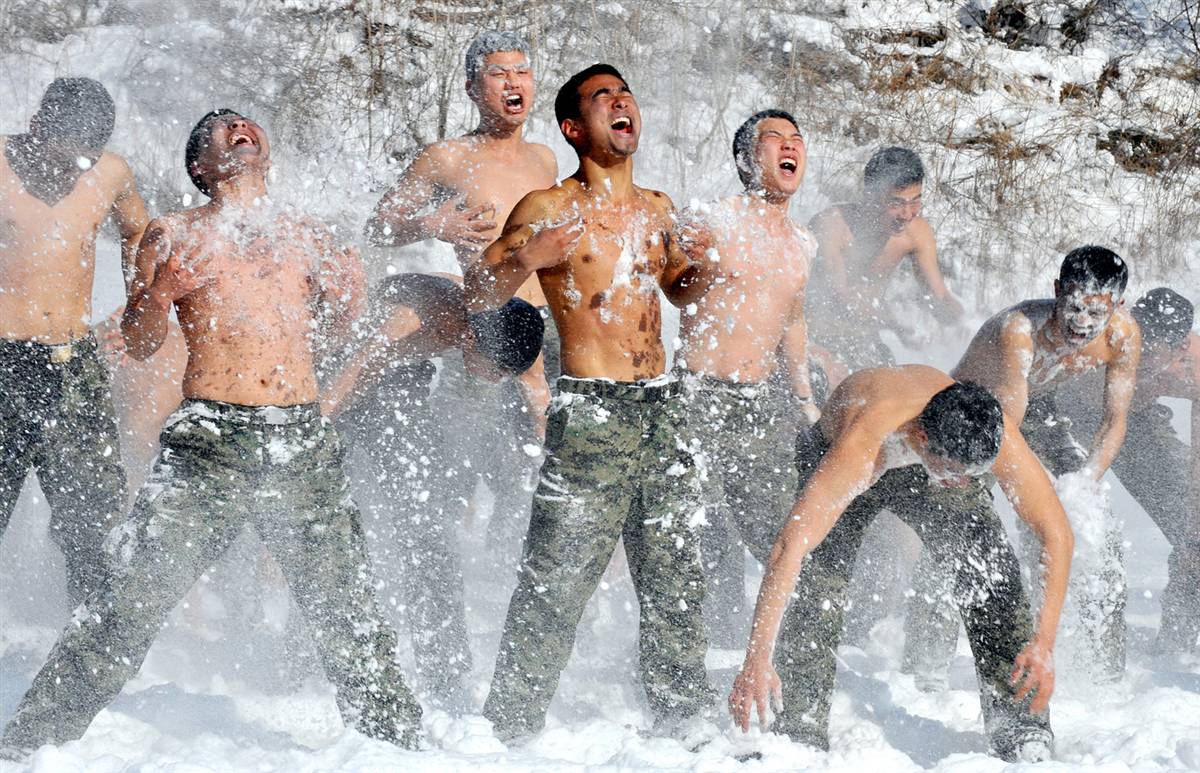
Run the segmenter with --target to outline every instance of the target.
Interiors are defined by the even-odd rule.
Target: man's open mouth
[[[633,134],[633,124],[631,118],[625,116],[621,116],[613,121],[610,126],[613,131],[625,134]]]
[[[519,94],[509,94],[504,99],[504,104],[505,108],[511,111],[517,111],[523,108],[523,97]]]
[[[796,159],[786,158],[780,161],[779,168],[783,171],[789,173],[795,173],[798,167]]]
[[[229,139],[230,146],[235,146],[248,145],[253,146],[257,144],[251,135],[239,132],[231,135]]]

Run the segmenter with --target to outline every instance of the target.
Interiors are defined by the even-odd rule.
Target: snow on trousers
[[[92,720],[137,672],[169,612],[246,527],[252,525],[283,571],[298,607],[303,611],[346,724],[374,738],[415,748],[421,711],[395,661],[396,636],[378,610],[362,529],[341,467],[342,450],[335,432],[315,405],[257,408],[210,401],[187,400],[166,422],[160,436],[162,449],[127,521],[112,531],[106,544],[112,566],[109,578],[76,612],[14,714],[0,745],[28,748],[80,738]]]
[[[774,729],[804,743],[827,749],[829,712],[836,671],[836,650],[842,631],[847,587],[866,528],[880,511],[887,508],[915,530],[934,559],[953,570],[956,604],[967,630],[975,660],[986,727],[994,749],[1003,757],[1011,757],[1018,743],[1029,733],[1049,734],[1048,714],[1034,715],[1027,709],[1031,696],[1018,703],[1009,681],[1015,659],[1032,635],[1030,607],[1021,584],[1020,568],[983,480],[960,489],[932,486],[922,466],[915,465],[887,471],[873,486],[851,503],[822,543],[806,559],[784,617],[774,661],[782,683],[784,707],[775,720]],[[810,479],[830,446],[816,428],[799,433],[796,459],[801,487]],[[772,543],[761,537],[749,543],[756,556],[765,561]],[[758,530],[764,537],[772,530]],[[776,523],[776,532],[786,514]]]
[[[118,431],[112,402],[108,372],[98,355],[96,340],[91,336],[69,344],[52,346],[23,341],[0,340],[0,536],[6,530],[28,471],[34,469],[51,510],[50,536],[64,554],[68,595],[73,606],[82,602],[103,580],[102,546],[105,536],[122,512],[126,481],[119,450]]]
[[[1101,544],[1091,546],[1077,538],[1068,593],[1080,615],[1082,641],[1099,675],[1117,677],[1124,672],[1126,651],[1125,628],[1126,580],[1123,555],[1121,525],[1110,513],[1101,528]],[[903,670],[910,673],[945,674],[954,656],[958,630],[950,577],[938,559],[925,551],[913,569],[913,595],[909,601],[905,628],[906,638]],[[1060,413],[1051,395],[1043,395],[1030,400],[1021,428],[1022,436],[1054,477],[1079,471],[1086,462],[1086,454],[1072,436],[1070,419]],[[1018,522],[1023,558],[1036,578],[1041,556],[1040,541],[1023,522]],[[1040,595],[1040,587],[1033,581],[1035,595]]]
[[[706,640],[702,612],[705,590],[693,523],[699,516],[700,491],[691,451],[681,439],[682,408],[678,382],[653,385],[561,377],[548,416],[546,454],[534,500],[517,587],[510,602],[490,692],[482,713],[493,722],[498,737],[505,740],[538,732],[568,659],[585,605],[597,586],[620,538],[623,542],[639,606],[640,671],[651,709],[659,718],[686,717],[711,707],[714,698],[705,673]]]
[[[745,590],[745,548],[739,537],[737,522],[763,524],[773,530],[795,502],[796,474],[793,462],[796,426],[785,410],[787,395],[774,393],[772,384],[739,384],[697,374],[681,373],[685,389],[687,438],[696,442],[698,465],[701,469],[706,522],[700,532],[700,546],[707,584],[705,614],[712,646],[743,647],[748,635],[748,613]],[[761,539],[774,540],[774,532]]]
[[[432,363],[424,362],[391,370],[380,387],[341,417],[338,425],[351,448],[350,472],[356,501],[360,502],[377,576],[382,584],[379,596],[391,606],[402,602],[409,627],[420,685],[431,697],[448,698],[471,672],[472,663],[467,631],[462,568],[456,538],[458,508],[450,507],[438,490],[445,478],[446,462],[442,455],[444,443],[439,423],[429,404],[429,385],[435,372]]]
[[[1157,403],[1129,414],[1125,441],[1111,468],[1123,485],[1159,528],[1171,546],[1168,562],[1168,582],[1161,595],[1162,616],[1156,646],[1161,652],[1188,652],[1194,650],[1200,637],[1200,531],[1200,513],[1196,513],[1196,499],[1190,487],[1192,449],[1180,439],[1171,424],[1172,412],[1169,407]],[[1075,419],[1083,433],[1099,425],[1100,417],[1083,415]]]

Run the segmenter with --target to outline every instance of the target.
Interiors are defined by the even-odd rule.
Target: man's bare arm
[[[1004,323],[998,335],[997,347],[1000,361],[996,363],[994,379],[982,384],[994,394],[1000,402],[1006,416],[1019,427],[1027,410],[1029,393],[1028,368],[1032,361],[1034,348],[1033,333],[1024,315],[1015,315]],[[974,353],[968,352],[967,356],[981,356],[979,352]]]
[[[464,209],[462,196],[455,196],[426,212],[447,187],[443,170],[454,163],[444,146],[435,145],[424,150],[408,168],[397,183],[384,194],[366,224],[365,232],[370,244],[397,247],[432,238],[448,242],[456,246],[475,250],[482,249],[491,239],[497,223],[487,215],[488,207],[483,205]]]
[[[913,257],[920,279],[935,300],[934,312],[944,321],[956,321],[962,318],[964,310],[961,304],[946,286],[937,258],[936,240],[932,229],[926,220],[918,218],[909,225],[913,238]]]
[[[820,413],[814,402],[809,367],[809,352],[807,328],[805,313],[805,293],[802,289],[794,299],[790,315],[789,325],[784,334],[783,352],[791,379],[793,392],[802,404],[802,410],[809,423],[814,423],[819,419]]]
[[[320,254],[317,277],[320,329],[332,345],[344,342],[352,331],[354,322],[361,317],[366,307],[365,271],[360,253],[353,247],[340,247],[334,243],[332,235],[322,227],[316,236],[316,247]]]
[[[499,307],[511,299],[523,283],[537,270],[553,266],[565,261],[582,234],[582,225],[577,215],[557,225],[547,225],[546,220],[554,216],[551,191],[534,191],[521,199],[511,213],[500,237],[485,250],[481,259],[464,272],[464,290],[468,313],[475,313]]]
[[[1137,369],[1141,351],[1141,332],[1131,319],[1128,325],[1120,334],[1124,337],[1113,344],[1118,348],[1115,359],[1106,366],[1103,418],[1092,443],[1092,449],[1085,467],[1086,474],[1098,481],[1106,472],[1120,450],[1125,438],[1129,408],[1133,399],[1136,383]]]
[[[674,229],[667,236],[667,264],[660,281],[660,285],[669,302],[680,309],[695,302],[705,295],[720,274],[717,258],[717,239],[711,228],[694,213],[688,211],[677,216],[672,212],[667,213],[674,219]]]
[[[172,242],[168,226],[156,219],[148,225],[134,261],[134,270],[129,289],[129,299],[122,318],[121,327],[127,353],[138,360],[146,360],[161,346],[168,332],[168,317],[174,297],[171,286],[160,273],[160,268],[166,265],[171,254]]]
[[[779,680],[770,663],[782,618],[805,557],[819,545],[854,498],[867,489],[883,439],[876,430],[864,429],[866,424],[858,421],[830,450],[801,492],[789,519],[780,532],[772,549],[756,603],[751,632],[743,667],[735,682],[729,702],[736,723],[747,731],[752,711],[757,705],[761,723],[765,724],[765,714],[772,695],[780,699]]]
[[[1019,430],[1019,425],[1006,418],[1004,439],[994,470],[1001,488],[1021,519],[1025,521],[1036,535],[1042,546],[1041,564],[1044,596],[1033,638],[1017,659],[1012,680],[1018,685],[1018,697],[1036,689],[1036,695],[1031,707],[1034,712],[1042,712],[1047,707],[1054,688],[1053,651],[1061,612],[1067,589],[1074,539],[1069,522],[1050,480],[1036,456],[1028,446]]]
[[[138,191],[131,171],[125,161],[118,158],[120,170],[118,181],[118,193],[113,203],[112,215],[121,239],[122,270],[127,298],[131,290],[136,270],[135,265],[139,245],[148,223],[148,217],[144,203]]]
[[[422,323],[419,317],[413,310],[406,307],[396,307],[381,327],[370,335],[364,345],[355,352],[322,392],[321,401],[322,413],[327,416],[336,415],[354,403],[360,393],[377,385],[386,371],[386,366],[397,362],[404,349],[403,343],[405,339],[421,330]],[[432,356],[435,352],[414,352],[409,356]]]

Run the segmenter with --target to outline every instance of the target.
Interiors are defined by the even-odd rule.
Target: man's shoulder
[[[659,214],[670,214],[674,212],[674,203],[666,193],[655,189],[638,186],[637,188],[643,199],[653,210]]]
[[[928,243],[934,241],[934,233],[932,228],[928,221],[921,215],[917,215],[908,223],[904,227],[902,234],[908,242],[909,249],[914,249],[924,243]]]
[[[848,235],[851,229],[844,209],[849,205],[842,203],[836,203],[820,211],[809,220],[808,227],[816,236],[827,238],[835,233]]]

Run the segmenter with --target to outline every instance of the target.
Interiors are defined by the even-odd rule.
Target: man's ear
[[[579,137],[582,136],[582,127],[576,119],[566,118],[560,124],[560,130],[567,139],[570,145],[574,146]]]

